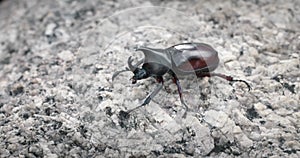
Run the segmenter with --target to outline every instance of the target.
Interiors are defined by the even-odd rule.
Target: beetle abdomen
[[[210,72],[216,69],[218,65],[218,62],[216,60],[212,61],[208,60],[204,60],[203,58],[192,58],[178,66],[178,69],[182,71],[189,72]],[[214,62],[216,63],[213,63]],[[212,63],[214,64],[211,64]]]
[[[173,69],[177,69],[175,71],[180,74],[184,75],[185,74],[199,72],[208,72],[212,71],[216,69],[219,63],[219,60],[217,51],[215,50],[210,46],[206,44],[200,43],[184,43],[182,44],[176,45],[170,48],[172,48],[173,49],[172,54],[172,58],[174,65]]]

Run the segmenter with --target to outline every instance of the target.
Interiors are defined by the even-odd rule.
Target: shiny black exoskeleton
[[[137,62],[136,64],[132,64],[133,60],[130,56],[128,59],[128,69],[116,72],[115,72],[112,78],[113,79],[122,72],[128,71],[132,71],[134,75],[131,79],[133,84],[134,84],[139,80],[151,77],[155,78],[159,84],[155,90],[147,96],[142,105],[128,111],[129,112],[137,108],[145,105],[149,103],[154,96],[162,89],[164,81],[162,76],[168,73],[172,76],[173,82],[177,85],[178,91],[180,98],[182,104],[188,109],[188,108],[183,99],[182,94],[182,90],[177,76],[182,76],[192,74],[194,74],[198,77],[208,77],[217,76],[225,79],[232,82],[244,82],[250,90],[250,85],[246,81],[233,79],[233,77],[222,74],[216,73],[212,73],[217,67],[219,63],[219,59],[217,51],[210,46],[206,44],[202,43],[182,43],[170,47],[166,49],[156,49],[145,47],[139,47],[135,49],[138,51],[142,51],[145,57]],[[185,112],[184,116],[187,114]],[[138,66],[143,65],[140,67]]]

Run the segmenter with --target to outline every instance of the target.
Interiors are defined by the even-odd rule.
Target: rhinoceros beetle
[[[198,78],[217,76],[231,82],[241,82],[245,83],[250,91],[251,87],[246,81],[242,80],[233,79],[233,77],[222,74],[216,73],[212,73],[217,67],[219,63],[219,59],[217,51],[207,44],[201,43],[182,43],[170,47],[166,49],[157,49],[145,47],[135,47],[136,51],[142,51],[145,57],[137,62],[136,64],[132,64],[133,60],[131,56],[129,57],[127,63],[129,67],[124,70],[118,71],[113,74],[112,81],[118,75],[123,72],[128,71],[132,71],[134,75],[131,79],[133,85],[139,80],[151,77],[155,78],[159,85],[155,88],[153,92],[149,94],[141,105],[126,112],[128,113],[140,107],[147,105],[155,96],[162,88],[164,83],[163,76],[168,73],[172,76],[173,81],[177,86],[178,91],[181,103],[185,106],[186,110],[184,114],[184,118],[186,116],[186,112],[188,108],[183,99],[181,86],[177,76],[182,76],[191,74],[195,74]],[[138,66],[142,65],[141,68]]]

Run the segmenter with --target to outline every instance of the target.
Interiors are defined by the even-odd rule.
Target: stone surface
[[[0,6],[0,157],[206,157],[300,157],[300,58],[300,9],[300,2],[296,0],[260,1],[161,1],[157,0],[141,1],[96,1],[92,0],[80,1],[48,1],[32,0],[28,1],[2,0]],[[123,72],[112,82],[111,77],[114,72],[125,69],[128,57],[132,55],[135,61],[143,57],[143,53],[134,51],[135,46],[143,45],[155,48],[165,48],[181,42],[207,42],[219,52],[220,64],[215,71],[248,81],[253,89],[248,92],[245,86],[239,83],[230,84],[219,78],[196,79],[193,75],[180,78],[184,98],[189,108],[186,119],[182,117],[185,109],[181,104],[176,88],[169,76],[165,75],[165,86],[149,105],[138,109],[127,115],[126,110],[139,106],[143,100],[155,87],[155,80],[150,78],[133,85],[130,81],[132,72]]]

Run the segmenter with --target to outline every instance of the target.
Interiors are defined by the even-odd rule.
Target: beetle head
[[[134,84],[138,81],[136,80],[140,80],[148,77],[146,70],[142,68],[138,68],[133,72],[134,74],[134,76],[130,79],[132,80],[132,84]]]
[[[132,64],[133,60],[132,58],[131,60],[131,55],[128,59],[128,66],[130,70],[131,71],[135,74],[134,75],[131,79],[132,80],[132,84],[134,84],[138,81],[136,80],[140,80],[148,77],[146,70],[142,68],[138,68],[138,67],[139,66],[135,65]]]

